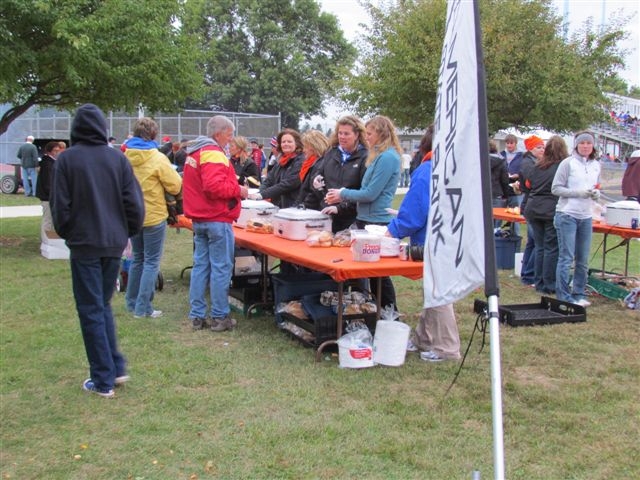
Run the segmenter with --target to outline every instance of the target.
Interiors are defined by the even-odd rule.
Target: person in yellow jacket
[[[135,175],[142,189],[145,207],[145,215],[142,231],[131,238],[133,257],[129,271],[126,295],[126,307],[137,318],[147,317],[156,318],[162,316],[162,311],[153,309],[152,301],[164,246],[168,213],[165,194],[178,195],[182,187],[182,179],[165,155],[159,151],[155,138],[158,133],[158,126],[154,120],[145,117],[138,119],[134,127],[133,136],[129,141],[125,153],[131,164]]]

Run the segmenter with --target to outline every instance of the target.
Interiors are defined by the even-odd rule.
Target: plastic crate
[[[513,270],[515,266],[515,254],[520,251],[522,238],[518,236],[513,236],[509,237],[494,237],[496,257],[496,265],[498,269]]]
[[[610,272],[603,272],[600,270],[596,270],[590,269],[587,281],[587,284],[598,293],[603,296],[614,300],[623,299],[631,292],[615,282],[617,277],[619,276]]]
[[[319,273],[306,273],[304,274],[289,275],[283,274],[275,274],[271,276],[271,280],[273,287],[274,306],[276,311],[275,316],[278,323],[284,321],[281,314],[277,313],[277,308],[280,303],[301,299],[304,295],[313,294],[319,294],[326,290],[331,290],[336,291],[339,285],[327,275]]]
[[[319,294],[304,295],[301,299],[303,307],[308,314],[310,318],[302,319],[287,313],[280,314],[283,320],[293,323],[311,334],[314,340],[310,341],[304,338],[298,338],[305,344],[316,347],[328,340],[336,340],[337,326],[337,315],[333,313],[332,309],[321,304],[319,300]],[[373,336],[375,332],[375,327],[377,319],[376,313],[369,313],[365,314],[353,314],[347,315],[343,314],[343,332],[349,323],[356,321],[364,321]]]
[[[584,307],[574,304],[549,297],[543,296],[538,304],[533,304],[499,305],[498,315],[502,322],[514,327],[522,326],[545,325],[563,323],[577,323],[586,321],[586,311]],[[486,301],[476,299],[474,302],[474,312],[481,313],[486,309],[487,305]]]

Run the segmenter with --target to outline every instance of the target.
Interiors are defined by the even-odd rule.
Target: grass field
[[[270,315],[241,319],[237,330],[220,334],[192,332],[186,317],[188,310],[188,277],[179,279],[182,268],[191,264],[192,242],[190,232],[169,230],[163,263],[164,289],[156,295],[155,306],[166,313],[161,319],[135,319],[125,311],[122,294],[116,294],[113,301],[122,349],[129,359],[131,382],[117,391],[115,400],[104,400],[79,389],[88,370],[71,292],[68,262],[47,260],[39,255],[39,218],[0,219],[0,474],[3,479],[397,479],[467,479],[477,469],[485,479],[493,476],[489,345],[481,351],[481,335],[476,333],[466,363],[453,389],[445,396],[459,363],[427,364],[411,353],[401,368],[377,367],[358,371],[338,369],[337,358],[327,353],[321,363],[315,363],[313,350],[301,346],[277,329]],[[586,323],[520,328],[500,327],[506,470],[509,479],[632,479],[638,477],[640,417],[640,316],[612,300],[594,295]],[[421,282],[395,278],[400,307],[407,323],[415,325],[421,302]],[[509,271],[500,271],[501,305],[534,302],[540,298]],[[484,298],[479,290],[455,305],[464,349],[477,323],[472,308],[474,298]],[[621,248],[608,253],[608,270],[622,270]],[[632,273],[640,276],[640,242],[631,245]],[[600,236],[595,236],[592,268],[600,268]]]

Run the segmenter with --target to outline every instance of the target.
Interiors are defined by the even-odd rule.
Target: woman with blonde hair
[[[357,203],[356,226],[363,229],[366,225],[388,225],[393,218],[387,211],[391,206],[399,180],[401,164],[400,159],[402,149],[392,121],[387,116],[376,116],[366,122],[365,127],[367,140],[370,146],[368,155],[365,164],[366,168],[360,189],[329,189],[325,200],[330,206],[345,200]],[[396,306],[395,290],[389,277],[382,277],[381,305],[385,307],[392,304]]]
[[[365,125],[359,118],[352,115],[345,115],[338,120],[329,141],[331,147],[325,152],[322,162],[318,162],[314,168],[313,175],[311,179],[315,194],[320,202],[320,207],[323,212],[332,216],[332,228],[334,233],[350,227],[355,221],[357,213],[355,202],[345,200],[337,204],[329,205],[324,199],[327,189],[345,188],[352,189],[359,189],[366,169],[366,159],[368,155],[368,144],[365,133]]]
[[[244,185],[250,188],[256,188],[260,186],[260,173],[259,168],[250,156],[248,150],[249,144],[245,136],[235,136],[229,143],[230,158],[240,185]]]
[[[300,177],[302,184],[296,203],[301,204],[310,209],[321,210],[322,195],[312,187],[313,180],[321,170],[323,156],[330,146],[328,138],[319,130],[308,130],[302,134],[303,152],[305,156],[300,173]]]

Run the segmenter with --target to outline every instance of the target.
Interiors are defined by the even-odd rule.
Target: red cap
[[[165,136],[162,138],[162,142],[164,143],[171,142],[171,137],[169,136]]]

